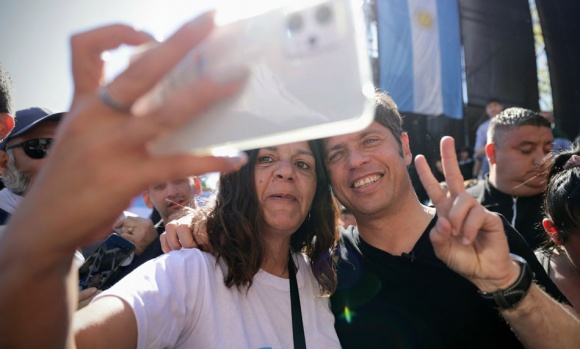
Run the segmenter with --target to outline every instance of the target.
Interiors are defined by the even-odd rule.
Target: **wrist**
[[[497,289],[490,292],[479,290],[480,295],[491,305],[496,307],[501,310],[514,308],[523,300],[531,287],[534,275],[527,263],[524,259],[511,253],[510,256],[513,260],[514,265],[512,269],[514,270],[519,270],[517,276],[514,278],[514,273],[510,273],[510,277],[506,278],[506,282]]]

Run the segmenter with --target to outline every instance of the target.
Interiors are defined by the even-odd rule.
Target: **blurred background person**
[[[486,157],[486,153],[485,149],[487,141],[487,133],[491,120],[505,108],[503,104],[498,98],[490,98],[486,104],[485,113],[488,119],[478,126],[475,137],[474,154],[474,159],[475,161],[472,174],[474,178],[484,178],[489,171],[489,163]]]

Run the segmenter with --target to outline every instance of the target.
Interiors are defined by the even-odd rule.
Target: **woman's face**
[[[259,149],[255,167],[254,178],[256,191],[263,215],[262,233],[273,233],[277,236],[289,236],[297,230],[306,218],[309,212],[316,188],[315,158],[307,141]]]

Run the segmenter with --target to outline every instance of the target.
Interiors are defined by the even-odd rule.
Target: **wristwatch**
[[[521,302],[528,292],[533,282],[534,275],[526,261],[521,257],[514,254],[510,254],[511,258],[521,266],[520,273],[516,281],[511,286],[506,289],[500,290],[493,292],[484,292],[479,290],[480,295],[492,305],[501,310],[513,308]]]

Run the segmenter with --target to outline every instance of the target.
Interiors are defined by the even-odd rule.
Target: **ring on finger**
[[[132,105],[124,104],[118,101],[119,100],[112,95],[107,85],[104,85],[99,88],[99,96],[102,102],[108,107],[116,111],[123,113],[127,113],[131,111]]]

